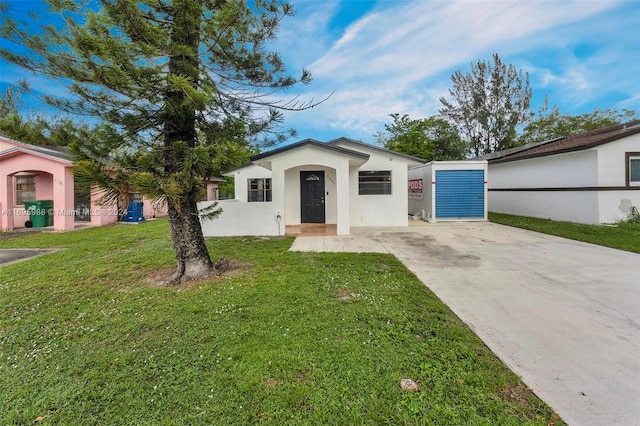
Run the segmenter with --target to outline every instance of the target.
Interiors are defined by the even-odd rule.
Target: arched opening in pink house
[[[30,217],[23,203],[48,200],[54,201],[51,213],[54,230],[64,231],[73,230],[77,222],[84,222],[96,226],[111,224],[126,214],[127,206],[103,206],[99,202],[103,194],[98,188],[83,189],[75,185],[72,169],[74,165],[69,153],[62,147],[43,147],[26,144],[0,136],[0,231],[8,231],[25,226]],[[130,199],[142,202],[143,216],[148,219],[167,216],[166,203],[149,200],[136,193],[131,193]],[[203,181],[207,191],[207,200],[214,200],[218,198],[217,189],[220,179],[213,178]]]
[[[44,200],[53,200],[53,230],[74,230],[74,186],[71,161],[17,146],[0,153],[1,166],[0,171],[0,204],[2,211],[1,220],[2,230],[11,230],[17,227],[24,226],[29,217],[24,207],[25,201]]]

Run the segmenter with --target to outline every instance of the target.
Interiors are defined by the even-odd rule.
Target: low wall
[[[205,237],[219,236],[273,236],[284,235],[285,226],[283,216],[280,223],[276,222],[276,217],[279,213],[271,202],[255,202],[249,203],[236,200],[220,200],[218,205],[223,211],[215,220],[201,220],[203,233]],[[202,210],[215,202],[213,201],[198,202],[198,209]]]

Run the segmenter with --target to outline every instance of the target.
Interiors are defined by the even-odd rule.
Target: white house
[[[640,210],[640,119],[631,122],[584,133],[573,135],[487,155],[490,177],[489,184],[489,211],[589,224],[613,223],[630,218],[633,207]]]
[[[384,149],[346,138],[340,138],[326,143],[309,139],[254,156],[248,164],[226,174],[235,180],[235,199],[219,201],[223,213],[215,220],[202,222],[204,236],[261,235],[283,235],[305,226],[316,227],[327,234],[348,235],[352,226],[407,226],[408,220],[407,177],[409,168],[424,163],[424,160]],[[211,203],[200,203],[199,208],[204,208]]]

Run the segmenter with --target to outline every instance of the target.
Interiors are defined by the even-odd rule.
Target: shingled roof
[[[607,127],[600,129],[559,138],[538,143],[530,144],[503,151],[493,153],[481,158],[493,164],[546,156],[550,155],[583,150],[591,148],[617,140],[635,134],[640,133],[640,120],[635,120],[630,122]]]
[[[45,156],[67,161],[73,161],[73,155],[67,147],[63,146],[40,146],[29,144],[11,139],[7,137],[0,135],[0,140],[9,143],[13,145],[13,147],[5,150],[0,151],[2,154],[17,151],[23,151],[35,153]]]

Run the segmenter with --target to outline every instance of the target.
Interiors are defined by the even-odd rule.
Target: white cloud
[[[290,115],[291,123],[298,128],[313,122],[312,129],[332,128],[341,129],[343,134],[367,138],[389,122],[388,114],[395,112],[406,113],[416,117],[437,114],[438,98],[445,95],[450,84],[449,76],[456,70],[468,71],[470,63],[482,59],[488,60],[497,51],[507,63],[509,57],[524,57],[549,49],[564,49],[567,44],[589,36],[594,29],[581,27],[580,22],[607,12],[617,6],[617,2],[575,1],[434,1],[416,0],[407,2],[380,3],[376,9],[352,24],[309,67],[315,78],[312,88],[315,94],[337,92],[326,104],[313,111],[313,119],[308,113]],[[564,86],[570,94],[591,93],[598,89],[598,75],[589,68],[599,60],[609,62],[604,58],[591,58],[589,63],[572,62],[559,57],[560,69],[547,69],[543,66],[529,65],[532,79],[540,80],[548,87]],[[588,24],[596,27],[611,24],[594,19]]]
[[[321,2],[307,2],[296,6],[296,15],[282,21],[275,46],[287,60],[290,66],[297,69],[306,67],[330,47],[331,41],[328,28],[339,4],[337,1],[323,1]]]

